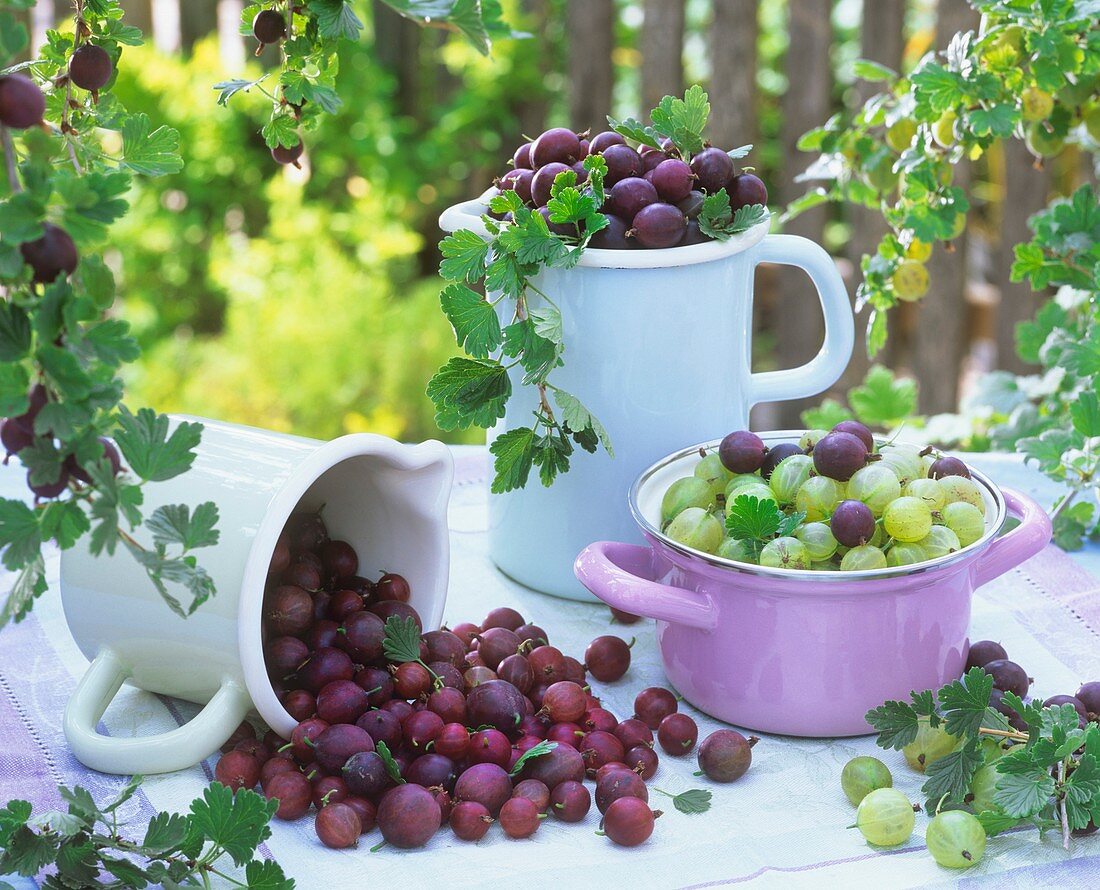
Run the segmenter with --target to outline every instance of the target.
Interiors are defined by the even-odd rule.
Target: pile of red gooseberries
[[[623,678],[631,663],[631,644],[612,634],[592,640],[581,662],[551,645],[548,633],[509,607],[494,608],[482,621],[424,632],[406,578],[390,572],[373,581],[359,575],[358,555],[348,542],[331,539],[319,513],[294,514],[274,549],[263,611],[266,662],[272,685],[288,713],[299,722],[287,740],[270,731],[262,737],[245,721],[225,745],[214,778],[234,790],[259,786],[268,798],[278,800],[277,819],[296,820],[316,809],[315,829],[321,842],[334,849],[355,846],[362,835],[378,829],[383,843],[402,848],[422,847],[446,824],[459,840],[479,841],[496,821],[509,838],[529,838],[548,816],[569,824],[584,820],[594,802],[602,817],[601,833],[617,844],[631,847],[647,841],[661,812],[651,809],[646,781],[658,771],[658,747],[669,756],[682,757],[695,750],[699,729],[671,691],[653,686],[638,693],[631,718],[618,720],[591,690],[588,678],[611,684]],[[698,746],[700,773],[718,782],[733,782],[749,769],[753,743],[733,730],[719,730]],[[413,651],[400,653],[402,637]]]
[[[591,154],[602,156],[607,167],[604,182],[607,197],[600,210],[609,224],[592,236],[590,246],[597,249],[666,248],[702,243],[712,239],[699,229],[698,219],[705,198],[725,188],[733,212],[744,206],[767,204],[767,190],[762,180],[751,172],[738,169],[729,152],[709,145],[687,159],[668,138],[661,140],[661,148],[649,146],[631,147],[623,136],[611,130],[592,135],[558,127],[547,130],[533,140],[518,147],[511,160],[512,166],[496,183],[501,190],[511,190],[544,217],[551,232],[565,236],[582,236],[576,225],[551,221],[548,205],[556,176],[572,169],[581,185],[588,179],[583,160]]]

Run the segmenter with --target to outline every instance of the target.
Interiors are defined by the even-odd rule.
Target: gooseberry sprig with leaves
[[[272,835],[269,823],[279,803],[248,789],[233,790],[219,783],[212,783],[184,814],[161,812],[152,817],[142,834],[129,834],[119,814],[144,780],[136,775],[113,800],[100,805],[83,786],[58,788],[66,810],[35,814],[29,801],[13,800],[0,809],[0,874],[17,874],[33,879],[45,870],[49,887],[83,887],[142,888],[152,886],[209,886],[212,876],[227,886],[290,890],[295,886],[276,862],[255,857],[260,844]],[[232,876],[227,859],[244,870],[243,881]]]
[[[83,541],[93,554],[113,554],[120,545],[134,556],[173,611],[185,617],[215,592],[212,581],[191,552],[216,543],[218,510],[213,503],[162,506],[148,515],[142,506],[147,485],[173,478],[191,468],[202,425],[184,422],[172,428],[167,417],[144,408],[134,413],[122,405],[121,365],[135,360],[140,352],[127,323],[110,315],[116,292],[113,274],[97,251],[107,239],[110,225],[127,210],[126,196],[136,175],[153,176],[181,170],[177,131],[153,125],[146,115],[128,113],[111,90],[123,48],[141,43],[140,32],[124,23],[121,5],[113,0],[75,0],[72,31],[50,30],[39,54],[27,62],[12,63],[28,46],[28,34],[14,13],[34,5],[28,0],[0,2],[0,138],[5,174],[0,180],[0,411],[5,418],[0,433],[7,455],[17,454],[35,498],[33,506],[18,498],[0,498],[0,562],[17,577],[0,610],[0,626],[25,616],[46,588],[43,548],[51,543],[65,550]],[[143,526],[152,541],[140,544],[134,533]]]
[[[436,406],[436,423],[444,430],[490,428],[503,418],[514,389],[509,371],[517,372],[521,385],[535,389],[536,403],[530,424],[512,427],[497,437],[489,448],[495,460],[491,491],[501,493],[524,487],[535,468],[544,487],[568,470],[577,446],[592,454],[601,447],[613,457],[613,445],[604,426],[577,397],[553,383],[550,374],[564,363],[565,346],[561,308],[535,282],[540,273],[547,268],[568,269],[575,267],[593,236],[610,224],[604,214],[606,161],[598,154],[584,157],[585,182],[580,183],[573,169],[557,173],[546,209],[550,223],[565,231],[552,232],[546,218],[525,203],[514,190],[503,190],[489,199],[488,212],[480,217],[484,232],[461,229],[442,239],[440,273],[447,284],[441,294],[441,307],[466,355],[450,359],[430,380],[426,392]],[[696,84],[681,98],[666,96],[652,112],[650,126],[631,119],[607,119],[612,128],[637,145],[659,147],[686,160],[707,146],[703,136],[710,110],[707,94]],[[769,211],[761,205],[750,205],[733,212],[725,188],[706,198],[699,218],[700,230],[722,242],[767,220]],[[733,158],[744,157],[751,145],[729,152]]]
[[[919,300],[931,284],[923,264],[937,243],[946,245],[964,229],[969,202],[963,190],[952,184],[954,165],[964,158],[977,159],[1001,139],[1023,138],[1038,161],[1056,154],[1067,141],[1082,141],[1078,125],[1093,113],[1096,76],[1100,73],[1100,37],[1094,4],[1062,0],[1022,3],[1011,0],[972,0],[972,5],[985,15],[982,33],[964,32],[954,36],[945,52],[929,52],[905,78],[879,63],[862,60],[854,65],[855,75],[884,87],[850,115],[839,114],[801,138],[799,148],[822,153],[803,178],[823,183],[792,203],[785,212],[788,219],[809,208],[828,201],[857,203],[880,211],[890,228],[874,255],[862,258],[863,281],[858,290],[859,305],[871,308],[866,347],[872,357],[886,343],[888,311],[900,301]]]
[[[550,373],[562,364],[564,344],[560,307],[531,281],[542,268],[572,268],[592,236],[609,224],[599,210],[605,199],[603,183],[607,165],[600,155],[589,155],[583,162],[588,175],[585,184],[578,186],[576,172],[567,169],[556,176],[547,208],[552,223],[573,226],[577,235],[562,237],[551,232],[544,216],[527,207],[514,190],[504,191],[489,200],[489,213],[481,217],[490,239],[469,230],[459,230],[441,241],[441,276],[449,282],[441,294],[442,307],[468,357],[454,357],[433,376],[426,391],[436,406],[436,423],[444,430],[490,427],[502,417],[513,387],[508,372],[516,366],[523,371],[522,383],[536,388],[538,399],[531,426],[516,427],[500,435],[490,448],[495,460],[494,493],[524,487],[533,466],[538,468],[543,485],[550,485],[559,472],[567,470],[575,444],[593,453],[601,443],[610,455],[614,452],[604,428],[576,397],[550,382]],[[498,304],[512,302],[511,320],[502,326],[498,313]],[[480,284],[493,296],[488,298],[468,287]],[[507,213],[512,221],[498,221]],[[541,300],[532,306],[532,294]]]
[[[878,210],[890,228],[873,254],[862,257],[863,280],[857,291],[858,307],[870,310],[866,348],[873,357],[887,341],[887,315],[899,302],[919,300],[934,284],[924,264],[934,249],[947,249],[965,227],[968,197],[952,183],[954,165],[965,158],[978,159],[1002,140],[1022,140],[1040,166],[1071,145],[1095,158],[1100,154],[1100,25],[1096,3],[1083,0],[970,0],[983,19],[980,31],[956,34],[945,52],[929,52],[906,77],[869,60],[855,63],[855,74],[883,88],[850,114],[840,114],[801,137],[800,148],[821,153],[805,178],[822,182],[787,207],[786,219],[826,201],[851,202]],[[1036,291],[1058,288],[1057,296],[1043,305],[1035,320],[1017,327],[1017,352],[1026,361],[1040,366],[1038,377],[1016,378],[1004,373],[991,374],[968,402],[979,437],[999,447],[1015,448],[1069,490],[1054,506],[1055,541],[1072,549],[1098,530],[1096,501],[1100,464],[1100,294],[1100,214],[1094,189],[1086,184],[1069,197],[1059,198],[1029,221],[1035,238],[1015,248],[1012,280],[1029,282]]]
[[[956,749],[930,763],[925,770],[927,779],[922,788],[933,810],[945,804],[964,805],[978,769],[992,762],[997,773],[992,808],[976,814],[988,834],[993,835],[1027,823],[1042,831],[1058,829],[1068,850],[1072,830],[1084,830],[1091,822],[1100,822],[1100,724],[1093,722],[1080,726],[1080,716],[1071,703],[1047,707],[1037,703],[1026,703],[1014,693],[1004,693],[1003,702],[1022,719],[1028,730],[1015,731],[1000,712],[990,705],[994,678],[977,666],[937,691],[912,692],[909,702],[889,701],[867,713],[866,720],[878,732],[877,743],[882,748],[900,750],[915,741],[923,724],[945,731],[959,740]],[[1006,752],[999,747],[990,758],[989,744],[1011,743]]]
[[[339,45],[346,40],[359,41],[364,28],[353,3],[343,0],[271,0],[247,4],[242,12],[240,33],[256,41],[258,54],[268,45],[279,46],[280,66],[253,79],[236,78],[218,83],[214,88],[219,91],[218,104],[225,105],[235,94],[257,90],[271,102],[271,112],[261,132],[276,162],[298,166],[304,147],[302,133],[314,129],[325,114],[336,113],[342,102],[336,90]],[[382,0],[397,13],[420,24],[452,31],[461,35],[482,54],[489,54],[493,39],[510,36],[523,36],[512,31],[504,21],[500,0]]]

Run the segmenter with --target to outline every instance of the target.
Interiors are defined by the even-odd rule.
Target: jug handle
[[[1019,518],[1019,525],[991,542],[974,563],[974,586],[978,587],[996,578],[1040,552],[1051,540],[1052,524],[1045,510],[1031,498],[1011,489],[1002,489],[1008,515]]]
[[[576,559],[574,571],[581,583],[601,600],[618,609],[638,615],[705,630],[713,630],[717,622],[716,608],[711,596],[655,582],[650,576],[652,551],[646,546],[604,541],[588,545]]]
[[[132,671],[112,649],[104,648],[96,655],[67,704],[63,723],[65,735],[74,754],[84,765],[99,772],[118,774],[150,774],[174,771],[190,767],[214,753],[231,735],[250,709],[250,700],[245,690],[235,681],[225,679],[219,690],[195,717],[184,726],[158,735],[123,738],[101,735],[96,728],[108,706]]]
[[[800,367],[750,374],[749,404],[807,397],[821,392],[837,380],[846,368],[854,347],[854,319],[847,291],[833,258],[818,244],[801,236],[768,234],[753,251],[753,264],[766,263],[792,266],[805,270],[814,285],[823,311],[825,332],[822,347],[813,359]]]

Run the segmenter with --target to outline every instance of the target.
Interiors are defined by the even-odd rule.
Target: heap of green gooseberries
[[[868,843],[876,847],[893,847],[905,843],[912,835],[919,806],[914,806],[904,793],[893,787],[892,774],[883,762],[871,756],[859,756],[848,762],[841,773],[841,786],[849,801],[857,807],[855,826]],[[950,868],[968,868],[982,859],[986,845],[986,833],[980,821],[972,812],[962,809],[940,809],[931,818],[925,830],[925,844],[938,865]],[[939,728],[922,727],[922,735],[905,750],[906,761],[923,772],[926,764],[947,754],[957,746],[959,740]],[[978,776],[994,775],[992,762],[1004,752],[995,740],[988,738],[982,747],[988,762],[977,773],[972,790],[978,810],[986,803],[978,803],[977,796],[981,793],[992,799],[993,785],[979,790]]]
[[[856,421],[845,421],[830,430],[809,430],[797,441],[767,446],[759,436],[746,430],[731,432],[716,449],[702,449],[692,475],[675,480],[663,494],[660,526],[667,537],[679,544],[723,559],[775,568],[832,571],[859,571],[914,565],[951,554],[977,541],[986,533],[986,501],[963,460],[902,442],[877,443],[868,427]],[[753,538],[746,533],[761,510],[785,517],[775,533]],[[748,510],[750,522],[740,521]]]

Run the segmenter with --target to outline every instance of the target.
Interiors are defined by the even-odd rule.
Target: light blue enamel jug
[[[848,294],[833,259],[818,244],[799,236],[767,234],[767,222],[729,240],[658,250],[587,250],[574,269],[545,269],[534,282],[561,309],[565,341],[564,366],[553,373],[554,384],[577,396],[608,430],[616,455],[575,453],[570,470],[547,489],[533,473],[525,489],[491,496],[490,554],[506,575],[533,589],[570,599],[595,600],[573,576],[573,560],[586,545],[596,540],[641,541],[626,501],[632,483],[651,463],[689,443],[710,440],[747,425],[750,408],[756,403],[806,397],[823,391],[838,379],[851,357],[855,329]],[[763,262],[804,268],[815,286],[825,319],[825,340],[817,356],[800,368],[760,373],[751,372],[752,311],[754,271]],[[538,399],[532,387],[522,387],[518,368],[504,419],[489,435],[490,440],[509,428],[528,425]],[[449,208],[439,219],[444,232],[468,229],[489,237],[480,219],[490,195]],[[798,317],[780,323],[798,325]]]

